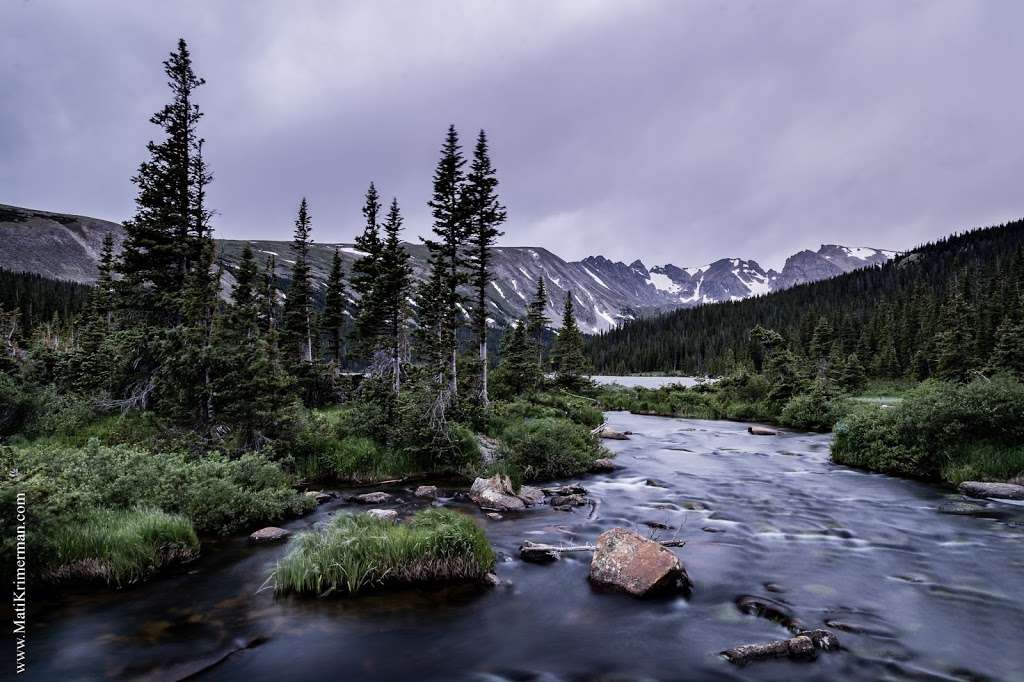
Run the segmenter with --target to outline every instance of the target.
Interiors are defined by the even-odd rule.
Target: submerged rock
[[[681,562],[675,554],[658,543],[623,528],[613,528],[601,534],[597,540],[597,547],[590,566],[589,579],[593,585],[624,592],[636,597],[654,596],[690,592],[692,584]]]
[[[587,498],[581,494],[571,494],[567,495],[556,495],[550,498],[550,504],[554,507],[570,507],[583,506],[587,504]]]
[[[360,504],[383,504],[389,502],[393,499],[392,495],[388,493],[377,491],[379,492],[374,492],[358,495],[353,498],[354,501]]]
[[[747,430],[749,434],[753,435],[768,436],[773,436],[778,435],[778,431],[773,429],[759,426],[749,426]]]
[[[253,532],[249,537],[249,542],[253,544],[268,544],[283,541],[292,534],[290,531],[277,527],[266,527]]]
[[[795,633],[800,632],[803,628],[791,610],[786,604],[773,599],[751,595],[742,595],[735,600],[737,608],[744,613],[764,618],[783,626]]]
[[[394,510],[380,509],[371,509],[366,512],[367,515],[375,518],[390,522],[397,522],[398,518],[398,512]]]
[[[986,505],[982,503],[957,501],[940,505],[937,509],[938,513],[952,515],[979,516],[993,515],[993,511]]]
[[[960,484],[959,491],[963,494],[974,497],[1019,500],[1024,500],[1024,485],[1018,485],[1010,483],[982,482],[967,481]]]

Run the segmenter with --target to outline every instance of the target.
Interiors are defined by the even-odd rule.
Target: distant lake
[[[658,388],[664,386],[677,384],[689,387],[696,385],[701,379],[694,377],[665,376],[590,376],[592,380],[599,384],[615,384],[627,387]]]

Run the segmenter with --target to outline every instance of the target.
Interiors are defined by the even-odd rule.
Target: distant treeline
[[[882,378],[943,376],[956,379],[998,364],[997,354],[1004,358],[1019,356],[1024,339],[1024,220],[973,230],[924,245],[881,266],[859,270],[831,279],[799,286],[762,297],[675,311],[661,316],[638,320],[590,339],[587,350],[596,369],[607,374],[654,371],[721,374],[741,366],[757,365],[757,346],[750,341],[750,331],[759,325],[781,333],[791,351],[806,358],[856,354],[869,376]]]
[[[91,286],[69,281],[50,279],[34,273],[16,272],[0,268],[0,310],[6,313],[17,311],[19,320],[18,328],[25,332],[31,332],[38,324],[52,321],[56,318],[60,321],[68,320],[78,315],[83,309],[88,299]]]

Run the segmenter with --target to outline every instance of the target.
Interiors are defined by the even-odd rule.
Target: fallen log
[[[839,650],[839,640],[832,632],[822,629],[802,631],[790,639],[740,646],[721,652],[726,659],[737,665],[743,665],[755,661],[773,658],[787,657],[793,660],[804,661],[813,660],[816,656],[818,650],[826,651]]]
[[[593,552],[597,550],[597,545],[580,545],[560,546],[524,541],[520,546],[520,556],[522,560],[534,563],[548,563],[557,560],[562,553],[581,552]],[[681,547],[685,545],[685,541],[679,540],[660,541],[662,547]]]

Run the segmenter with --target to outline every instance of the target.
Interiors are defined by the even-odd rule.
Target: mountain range
[[[896,256],[895,252],[865,247],[851,247],[828,244],[815,251],[803,250],[789,257],[780,271],[763,269],[755,259],[723,258],[703,266],[685,268],[667,264],[648,268],[639,259],[628,265],[597,255],[569,262],[541,247],[495,247],[493,255],[494,280],[487,294],[494,324],[502,326],[523,315],[540,276],[545,277],[550,296],[547,314],[556,329],[559,325],[565,292],[572,290],[579,327],[588,334],[608,330],[630,320],[672,310],[716,302],[740,300],[839,275],[860,268],[881,264]],[[119,247],[124,233],[122,225],[101,219],[0,205],[0,268],[31,272],[58,279],[89,283],[96,278],[96,264],[105,234],[110,231]],[[289,241],[218,240],[218,257],[224,268],[224,288],[229,287],[243,248],[248,243],[260,259],[275,257],[278,276],[286,282],[290,270]],[[315,243],[311,250],[311,269],[321,291],[336,247],[341,252],[346,273],[361,254],[351,244]],[[423,244],[406,244],[417,280],[426,277],[427,255]]]

